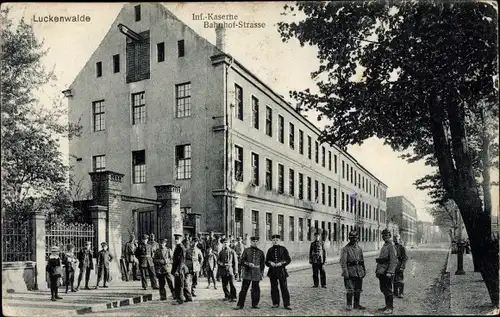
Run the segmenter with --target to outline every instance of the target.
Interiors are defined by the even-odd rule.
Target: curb
[[[88,307],[81,308],[74,310],[72,315],[81,315],[94,312],[98,312],[121,307],[128,306],[150,301],[156,299],[160,296],[156,294],[145,294],[130,298],[112,301],[107,303],[93,305]]]

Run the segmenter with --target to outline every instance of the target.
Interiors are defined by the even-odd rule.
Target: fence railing
[[[32,238],[32,227],[30,221],[20,222],[12,220],[2,220],[2,262],[32,261],[34,261],[33,257]]]
[[[46,256],[50,255],[50,248],[53,246],[58,246],[61,252],[65,251],[68,244],[71,243],[75,246],[75,250],[81,250],[85,245],[86,241],[90,241],[93,242],[94,236],[94,228],[92,224],[82,223],[67,223],[58,222],[54,223],[48,223],[46,226]]]

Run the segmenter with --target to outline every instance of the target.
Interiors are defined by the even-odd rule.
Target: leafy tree
[[[498,104],[489,102],[498,99],[498,92],[494,86],[494,78],[498,78],[497,49],[497,9],[489,2],[418,2],[351,1],[347,2],[300,2],[292,6],[285,5],[284,15],[299,12],[305,16],[301,21],[278,23],[278,29],[284,42],[295,37],[301,43],[318,47],[319,69],[311,74],[317,82],[318,94],[308,90],[290,92],[301,108],[314,109],[330,121],[320,136],[321,141],[336,143],[343,148],[350,144],[360,144],[367,138],[378,137],[395,150],[412,153],[404,155],[410,161],[425,160],[426,164],[437,166],[438,174],[429,176],[430,183],[438,186],[439,196],[454,199],[459,208],[470,239],[473,255],[479,267],[494,305],[498,307],[498,241],[491,240],[491,217],[487,205],[488,193],[483,195],[477,172],[485,179],[484,186],[491,186],[488,177],[491,155],[496,147],[490,138],[485,139],[484,135],[498,135]]]
[[[58,212],[71,214],[71,210],[67,208],[68,168],[63,162],[58,143],[58,137],[78,135],[79,129],[77,125],[62,124],[60,119],[65,113],[58,99],[53,100],[54,104],[50,110],[39,102],[36,95],[42,87],[51,83],[55,78],[53,71],[47,71],[42,64],[42,59],[48,52],[34,34],[32,27],[22,19],[16,25],[9,16],[9,7],[3,7],[1,12],[2,42],[1,85],[2,89],[1,100],[1,143],[2,216],[11,219],[25,220],[31,212],[37,210]],[[67,206],[62,209],[57,206]]]

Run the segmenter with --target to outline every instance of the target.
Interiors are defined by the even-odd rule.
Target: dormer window
[[[141,6],[139,5],[137,5],[133,8],[135,8],[135,20],[136,22],[141,20]]]

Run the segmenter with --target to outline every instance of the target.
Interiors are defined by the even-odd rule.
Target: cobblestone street
[[[271,308],[269,279],[265,278],[261,283],[261,294],[260,309],[256,310],[250,307],[250,292],[248,293],[244,310],[238,311],[232,310],[237,304],[220,301],[223,297],[222,285],[218,284],[218,290],[206,289],[206,279],[202,278],[198,289],[197,296],[193,302],[182,305],[172,305],[172,299],[163,302],[154,301],[94,314],[111,316],[115,315],[126,316],[162,315],[177,316],[204,316],[208,315],[233,316],[257,315],[261,316],[284,315],[345,315],[349,316],[360,315],[360,311],[345,312],[345,295],[343,281],[339,264],[326,266],[327,276],[327,289],[312,289],[312,270],[304,270],[291,273],[288,282],[291,298],[292,311],[286,311],[281,307],[277,309]],[[445,312],[436,312],[435,308],[437,295],[435,284],[439,281],[446,259],[446,251],[408,250],[409,259],[405,273],[405,299],[394,299],[394,315],[432,315]],[[367,270],[368,274],[364,281],[361,303],[368,308],[361,314],[368,315],[378,315],[377,309],[384,305],[383,295],[379,292],[378,279],[374,276],[375,264],[375,257],[366,258]],[[237,283],[237,292],[242,284]]]

